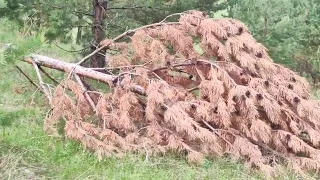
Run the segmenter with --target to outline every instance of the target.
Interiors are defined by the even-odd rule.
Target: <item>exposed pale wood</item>
[[[87,90],[79,76],[76,74],[74,74],[74,76],[77,82],[80,86],[83,91],[84,94],[91,107],[94,111],[94,112],[98,112],[97,111],[96,107],[92,99],[88,93]]]
[[[114,78],[114,76],[106,74],[87,68],[85,68],[79,65],[71,63],[65,62],[61,60],[54,59],[46,56],[38,55],[34,55],[30,58],[25,58],[25,61],[32,64],[33,61],[37,64],[41,66],[47,67],[53,69],[59,70],[67,73],[71,73],[72,72],[78,74],[78,75],[93,79],[106,83],[111,83]]]
[[[24,58],[24,61],[29,63],[38,65],[37,68],[39,71],[38,66],[48,67],[49,68],[54,69],[65,72],[66,73],[76,74],[80,76],[85,77],[99,81],[104,83],[111,84],[118,77],[107,74],[102,73],[89,68],[86,68],[76,64],[72,63],[65,62],[61,60],[54,59],[46,56],[38,55],[32,55],[31,58]],[[141,95],[146,95],[145,89],[137,85],[132,85],[132,87],[130,87],[131,91]],[[39,74],[40,76],[40,71]]]
[[[49,91],[45,85],[45,84],[42,79],[39,69],[37,64],[33,61],[32,64],[36,72],[39,82],[41,91],[43,92],[48,100],[50,105],[52,104],[52,97]]]

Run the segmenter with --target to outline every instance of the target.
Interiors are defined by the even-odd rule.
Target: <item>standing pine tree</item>
[[[92,52],[96,50],[100,43],[105,37],[105,30],[104,21],[106,17],[106,10],[108,7],[108,1],[106,0],[93,0],[93,20],[92,31],[94,39],[92,44],[91,49]],[[91,67],[104,67],[106,63],[105,62],[105,57],[103,54],[99,53],[98,54],[94,54],[91,58]]]

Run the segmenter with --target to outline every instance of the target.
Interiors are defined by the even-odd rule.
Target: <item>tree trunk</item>
[[[80,45],[78,44],[81,44],[82,36],[82,27],[80,26],[79,25],[77,31],[76,44]]]
[[[107,7],[107,0],[93,0],[93,5],[94,17],[92,30],[94,37],[94,41],[92,46],[91,49],[92,53],[96,49],[99,44],[105,37],[105,33],[103,27],[104,26],[103,21],[105,18],[105,10]],[[105,62],[105,57],[102,55],[98,53],[91,57],[91,67],[104,67],[106,63]]]
[[[82,39],[82,27],[83,26],[79,25],[77,31],[76,44],[80,44]],[[83,17],[84,16],[80,15],[78,17],[79,21],[82,21]]]
[[[264,36],[265,38],[268,34],[268,20],[267,15],[265,15],[264,20]]]

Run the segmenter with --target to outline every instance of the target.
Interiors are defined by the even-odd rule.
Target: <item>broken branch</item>
[[[148,28],[153,27],[165,25],[169,25],[180,24],[179,22],[173,22],[167,23],[159,22],[161,23],[156,23],[148,25],[143,26],[132,30],[127,31],[119,35],[113,39],[112,40],[112,41],[107,44],[104,44],[88,55],[78,62],[77,65],[81,65],[82,64],[88,59],[100,51],[106,48],[107,48],[113,43],[119,40],[128,35],[132,35],[130,34],[134,33],[139,30]]]
[[[45,84],[42,79],[38,66],[35,62],[32,62],[32,64],[36,72],[39,82],[41,91],[43,92],[48,100],[50,105],[52,104],[52,98],[50,93],[46,87]]]
[[[15,66],[20,73],[27,78],[30,83],[37,88],[38,88],[38,85],[34,83],[32,79],[25,73],[24,73],[20,67],[16,65]]]
[[[82,81],[78,75],[74,73],[75,74],[73,74],[77,82],[80,86],[83,91],[84,94],[86,98],[94,112],[98,113],[97,112],[97,111],[94,103],[92,99],[88,93],[87,90],[82,82]]]
[[[46,56],[38,55],[34,55],[30,58],[25,58],[22,60],[31,64],[35,64],[41,66],[47,67],[53,69],[54,69],[67,73],[74,73],[80,76],[86,77],[101,82],[108,84],[112,84],[112,82],[118,77],[106,74],[87,68],[81,66],[73,63],[64,62],[64,61],[51,58]],[[133,85],[130,89],[132,91],[141,95],[145,95],[146,94],[144,88],[141,87],[137,85]]]
[[[40,71],[44,74],[56,84],[59,84],[59,82],[57,81],[49,74],[40,66],[38,66]]]

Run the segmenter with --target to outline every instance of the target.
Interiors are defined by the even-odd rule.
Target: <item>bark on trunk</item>
[[[76,64],[72,63],[65,62],[61,60],[54,59],[46,56],[38,55],[34,55],[30,58],[25,58],[24,61],[29,63],[32,64],[37,64],[38,66],[42,66],[61,71],[68,73],[73,73],[83,77],[85,77],[109,84],[119,78],[119,77],[102,73],[89,68],[86,68]],[[146,95],[145,89],[140,86],[136,85],[133,85],[129,87],[131,91],[141,95]]]
[[[105,83],[109,83],[114,80],[115,76],[110,75],[106,74],[87,68],[71,63],[65,62],[61,60],[57,60],[49,57],[39,55],[35,55],[31,58],[26,58],[25,61],[32,64],[33,61],[38,65],[61,71],[68,73],[73,72],[81,76],[82,76],[93,79],[98,80]]]
[[[104,26],[103,21],[105,18],[105,9],[107,9],[107,0],[93,0],[94,19],[93,23],[92,31],[94,36],[94,40],[93,45],[91,48],[92,53],[96,49],[99,44],[105,37],[105,33],[103,27]],[[106,63],[105,62],[105,57],[102,55],[98,53],[97,53],[91,57],[91,67],[104,67]]]
[[[82,28],[83,27],[79,26],[77,31],[76,44],[79,44],[77,45],[81,44],[82,36]]]
[[[78,27],[77,31],[76,44],[80,44],[82,39],[82,26],[81,25],[79,26]],[[80,21],[84,20],[83,19],[83,16],[82,15],[78,15],[79,22]]]

